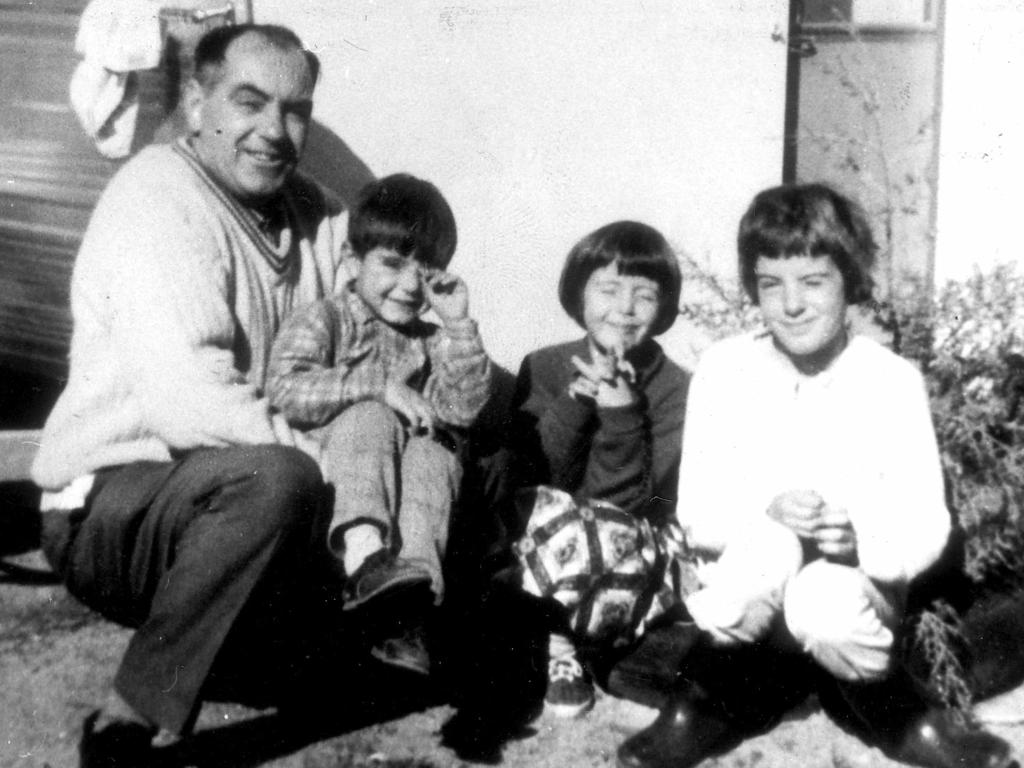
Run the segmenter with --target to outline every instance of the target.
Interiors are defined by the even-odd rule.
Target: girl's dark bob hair
[[[662,334],[671,327],[677,316],[682,280],[678,262],[675,254],[662,234],[648,225],[633,221],[619,221],[601,227],[579,241],[569,253],[559,281],[558,292],[560,303],[565,310],[580,326],[584,327],[582,302],[585,285],[594,271],[615,262],[621,275],[645,277],[657,283],[660,289],[660,304],[658,314],[652,326],[652,335]]]
[[[739,272],[744,289],[755,305],[758,303],[756,265],[758,258],[782,258],[794,256],[830,256],[842,275],[846,301],[850,304],[858,304],[870,299],[874,285],[872,271],[878,249],[865,214],[857,203],[823,183],[785,185],[768,189],[756,195],[740,222],[738,237]]]
[[[457,245],[457,229],[453,212],[441,192],[432,183],[404,173],[399,173],[371,182],[362,189],[350,214],[348,236],[353,252],[360,258],[376,247],[390,248],[427,266],[445,269],[451,260]]]

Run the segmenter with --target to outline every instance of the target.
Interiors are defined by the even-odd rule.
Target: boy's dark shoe
[[[422,624],[417,623],[409,627],[400,635],[386,638],[374,645],[371,649],[371,655],[383,663],[423,675],[430,675],[431,662],[426,640],[426,631]]]
[[[422,568],[395,557],[383,550],[379,550],[366,558],[362,565],[350,576],[344,588],[343,610],[352,610],[379,596],[431,581],[431,576]]]
[[[95,725],[101,711],[96,710],[84,719],[81,739],[79,743],[79,768],[136,768],[154,765],[151,742],[156,730],[141,724],[128,721],[110,723],[100,731],[95,731]]]

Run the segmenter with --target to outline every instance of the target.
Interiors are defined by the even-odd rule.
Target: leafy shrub
[[[712,340],[718,340],[761,326],[759,312],[746,295],[737,285],[720,280],[712,271],[678,248],[683,282],[684,295],[680,308],[680,316],[707,333]]]
[[[1024,510],[1024,278],[1009,264],[985,273],[977,272],[966,280],[946,283],[930,301],[918,292],[897,309],[886,307],[888,325],[893,328],[898,352],[916,361],[925,375],[947,484],[949,502],[967,536],[965,572],[983,590],[1024,587],[1024,538],[1021,527]]]

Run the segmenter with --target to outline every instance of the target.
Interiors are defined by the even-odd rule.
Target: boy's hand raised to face
[[[438,270],[428,275],[424,279],[425,291],[428,304],[434,311],[445,326],[468,318],[468,289],[464,281],[459,277],[451,273]]]

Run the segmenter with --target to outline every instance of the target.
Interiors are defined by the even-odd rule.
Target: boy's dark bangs
[[[369,221],[364,222],[358,233],[354,233],[351,238],[353,247],[359,254],[364,254],[375,248],[391,249],[406,257],[414,255],[418,257],[431,256],[432,251],[423,247],[423,238],[421,234],[399,223],[385,221],[374,217]]]

